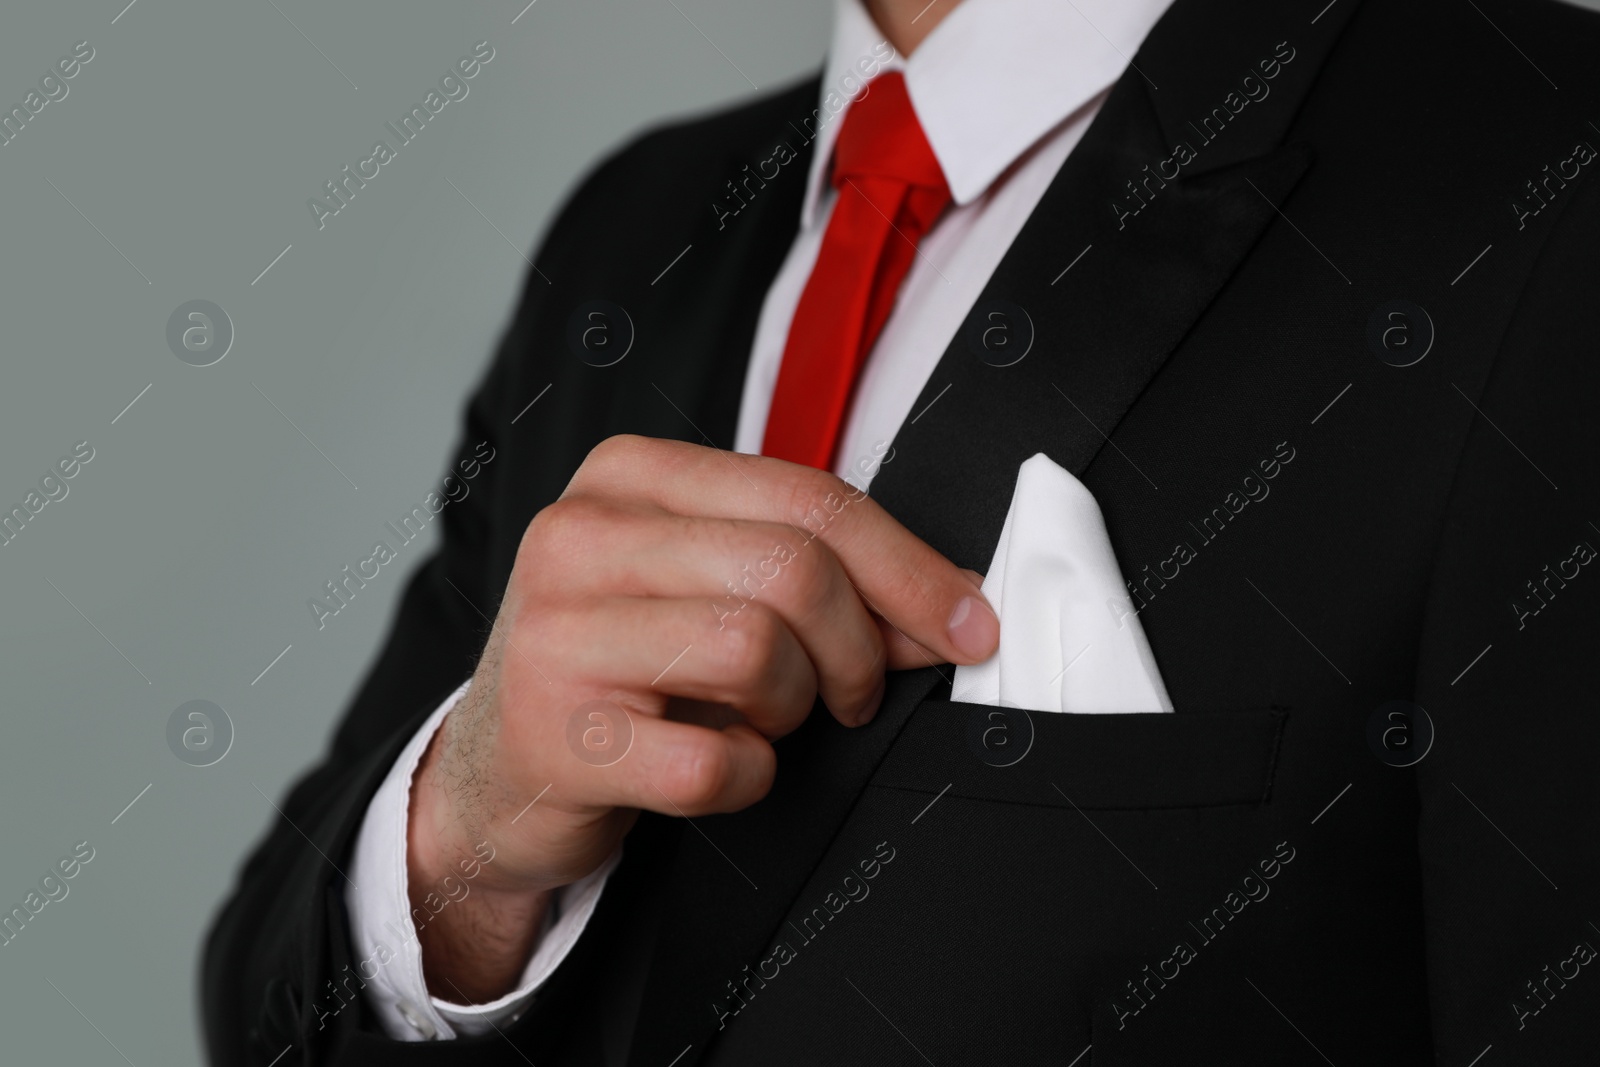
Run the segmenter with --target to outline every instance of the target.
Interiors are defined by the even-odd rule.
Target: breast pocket
[[[1265,804],[1270,798],[1279,744],[1288,715],[1287,709],[1264,708],[1198,713],[1075,714],[1041,712],[931,699],[917,708],[871,782],[875,787],[937,793],[996,801],[1094,810],[1190,808]]]

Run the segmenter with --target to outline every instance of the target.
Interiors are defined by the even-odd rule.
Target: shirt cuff
[[[435,710],[401,753],[369,805],[357,838],[345,898],[359,979],[367,1002],[387,1035],[401,1041],[445,1040],[482,1034],[516,1020],[561,963],[584,930],[610,874],[621,857],[621,846],[593,873],[555,893],[537,946],[514,990],[491,1002],[475,1005],[455,1004],[430,995],[423,974],[421,950],[408,892],[406,847],[411,782],[420,759],[445,716],[469,689],[465,683]],[[470,894],[472,876],[464,872],[458,880]],[[452,903],[440,893],[441,909]]]

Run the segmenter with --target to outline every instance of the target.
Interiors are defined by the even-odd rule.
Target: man
[[[447,515],[443,547],[409,584],[394,632],[323,763],[297,785],[210,937],[203,980],[210,1053],[217,1063],[729,1064],[734,1063],[1577,1062],[1596,1018],[1596,726],[1588,665],[1600,631],[1596,441],[1597,229],[1594,16],[1556,3],[1278,3],[844,0],[823,76],[731,111],[648,134],[598,167],[555,222],[499,355],[468,411],[463,460],[481,463],[479,490]],[[1147,645],[1169,703],[1102,714],[950,700],[965,671],[1059,623],[997,614],[984,592],[1024,461],[1039,453],[1097,505],[1123,587],[1093,607]]]

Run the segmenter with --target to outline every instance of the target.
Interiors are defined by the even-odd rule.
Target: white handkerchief
[[[951,700],[1048,712],[1104,713],[1173,711],[1172,706],[1137,617],[1129,612],[1126,588],[1094,496],[1074,477],[1041,452],[1020,465],[1013,499],[982,589],[1001,621],[998,652],[979,665],[956,667]]]

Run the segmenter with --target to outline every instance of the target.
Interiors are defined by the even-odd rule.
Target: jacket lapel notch
[[[1311,0],[1311,4],[1264,0],[1237,0],[1225,5],[1205,0],[1179,0],[1171,6],[1146,39],[1133,61],[1156,109],[1168,160],[1184,145],[1196,158],[1181,167],[1184,178],[1224,168],[1271,151],[1280,144],[1325,62],[1361,0]]]

